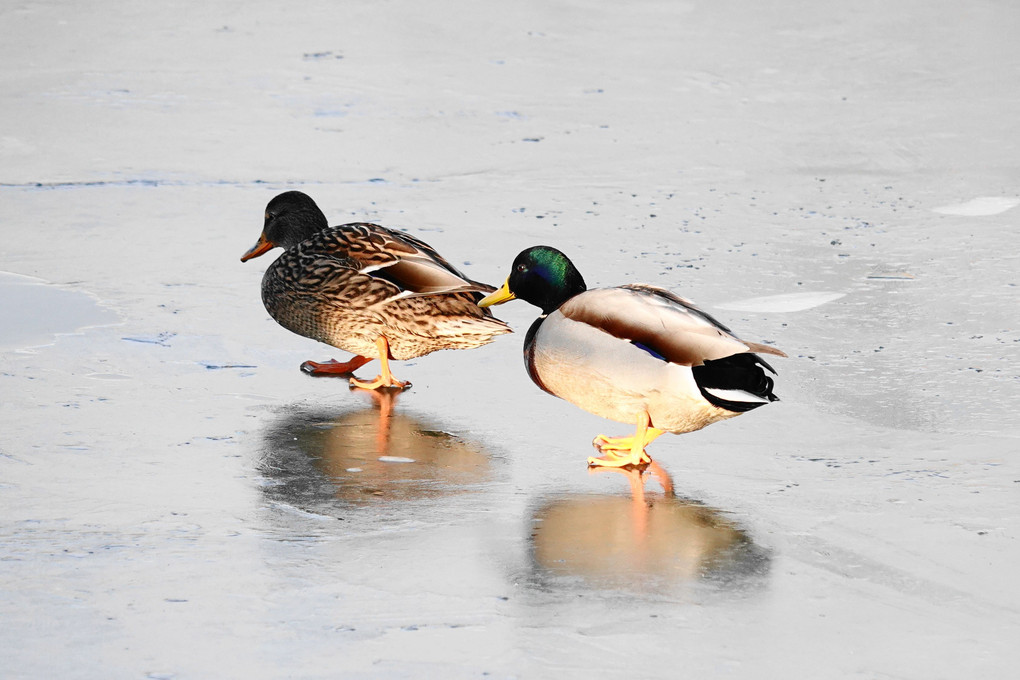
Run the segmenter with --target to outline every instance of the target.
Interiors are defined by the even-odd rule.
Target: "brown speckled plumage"
[[[381,335],[387,339],[391,358],[403,361],[442,349],[466,349],[485,345],[497,335],[510,332],[508,326],[475,303],[494,288],[468,279],[427,244],[409,235],[366,222],[330,227],[309,197],[297,192],[288,192],[275,198],[267,207],[266,226],[259,244],[245,258],[259,254],[278,244],[287,250],[266,270],[262,284],[262,297],[265,307],[278,323],[296,333],[364,357],[378,357],[377,340]]]

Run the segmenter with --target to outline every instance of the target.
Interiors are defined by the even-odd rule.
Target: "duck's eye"
[[[522,264],[518,264],[515,268],[517,272],[522,272],[520,273],[526,272],[527,268],[525,264],[521,263]]]

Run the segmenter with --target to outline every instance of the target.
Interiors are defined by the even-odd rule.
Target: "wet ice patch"
[[[986,216],[999,214],[1020,205],[1020,198],[1000,197],[978,197],[966,202],[933,208],[933,212],[944,214],[962,216]]]
[[[897,280],[912,280],[916,277],[902,266],[890,265],[876,265],[866,278],[870,279]]]
[[[845,293],[817,291],[815,292],[804,292],[752,298],[718,305],[714,308],[733,311],[768,312],[795,312],[810,309],[844,297]]]
[[[0,348],[25,348],[53,343],[55,335],[72,333],[86,328],[117,323],[119,319],[115,312],[102,306],[87,293],[60,287],[38,278],[0,271]]]
[[[405,457],[393,456],[379,456],[378,459],[380,462],[395,463],[414,463],[415,459]]]

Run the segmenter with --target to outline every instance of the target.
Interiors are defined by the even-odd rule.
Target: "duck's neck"
[[[566,302],[575,296],[586,291],[587,289],[585,284],[578,274],[576,279],[568,279],[562,286],[550,290],[550,294],[544,296],[537,305],[542,309],[542,316],[543,318],[556,310]]]
[[[295,245],[311,238],[320,232],[328,228],[328,222],[324,214],[315,204],[303,210],[303,214],[299,215],[291,222],[292,228],[291,233],[287,235],[294,245]]]
[[[535,337],[540,327],[548,316],[544,313],[537,318],[529,328],[525,336],[523,351],[525,365],[529,376],[536,385],[544,391],[553,394],[546,386],[541,379],[536,363],[534,347]]]

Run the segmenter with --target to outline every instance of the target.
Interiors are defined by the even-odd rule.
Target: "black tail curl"
[[[703,365],[692,367],[694,377],[705,399],[715,406],[739,413],[749,411],[762,405],[767,402],[744,402],[725,399],[706,391],[707,389],[730,390],[741,390],[772,402],[780,399],[773,392],[774,381],[765,371],[765,369],[776,375],[776,372],[769,364],[753,353],[741,353],[715,360],[706,360]]]

